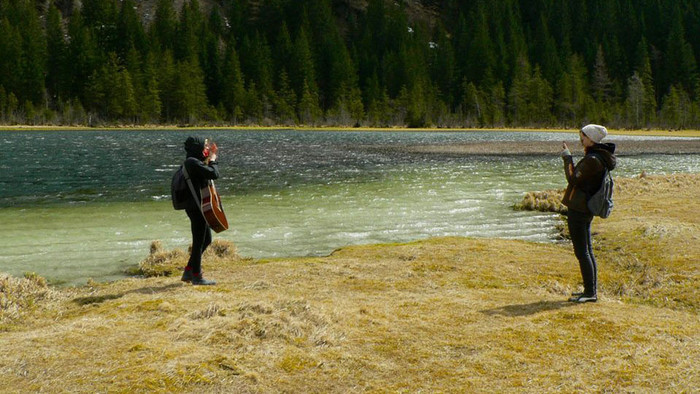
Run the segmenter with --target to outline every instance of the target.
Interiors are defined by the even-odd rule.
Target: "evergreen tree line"
[[[471,0],[423,1],[419,10],[404,1],[369,0],[365,9],[353,9],[352,2],[336,0],[230,0],[208,3],[188,0],[177,10],[172,0],[157,0],[151,11],[131,0],[83,0],[79,7],[69,0],[0,0],[0,122],[7,124],[149,124],[401,126],[418,127],[575,127],[588,121],[624,128],[697,128],[700,124],[700,81],[697,64],[700,47],[700,4],[692,0],[582,0],[574,2],[555,0]]]

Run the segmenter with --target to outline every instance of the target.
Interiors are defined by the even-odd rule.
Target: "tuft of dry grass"
[[[8,275],[0,274],[0,331],[10,328],[12,324],[18,321],[34,310],[34,308],[40,305],[45,305],[60,298],[60,292],[48,286],[47,281],[34,273],[25,273],[24,277],[20,278],[13,277]]]
[[[164,250],[161,241],[158,240],[151,242],[149,255],[139,263],[137,268],[129,273],[146,277],[164,276],[168,277],[181,274],[186,264],[190,254],[181,249]],[[215,239],[205,252],[203,257],[206,258],[236,260],[240,259],[235,245],[230,241]]]
[[[563,188],[556,190],[551,190],[527,192],[521,201],[512,207],[516,210],[523,210],[547,212],[561,213],[565,213],[569,210],[561,203],[564,192]]]
[[[699,211],[696,197],[700,191],[700,174],[620,180],[613,217],[594,221],[595,251],[599,263],[601,300],[595,304],[575,305],[564,301],[580,282],[577,262],[569,244],[543,244],[499,239],[439,238],[400,244],[344,247],[325,257],[254,260],[238,258],[231,244],[205,256],[208,276],[219,281],[216,286],[196,287],[167,276],[136,278],[72,289],[37,287],[58,293],[53,301],[39,298],[0,340],[0,373],[3,377],[2,391],[39,391],[274,392],[538,392],[546,391],[569,392],[694,392],[700,385],[700,320],[698,316]],[[155,246],[150,255],[176,256]],[[162,265],[179,263],[163,258]]]

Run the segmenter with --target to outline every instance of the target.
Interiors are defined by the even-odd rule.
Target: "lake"
[[[161,240],[166,248],[185,247],[189,244],[189,223],[183,211],[173,211],[169,198],[170,177],[184,159],[183,141],[190,133],[210,138],[219,144],[221,178],[217,183],[232,229],[214,236],[234,242],[243,256],[268,257],[324,255],[339,247],[354,244],[400,242],[449,235],[510,238],[542,242],[553,242],[557,215],[532,212],[516,212],[510,208],[528,191],[565,187],[559,152],[548,155],[468,155],[412,153],[397,147],[421,145],[442,145],[484,141],[576,141],[577,133],[525,132],[382,132],[265,130],[95,131],[9,131],[0,133],[2,152],[0,171],[0,271],[18,275],[31,270],[57,283],[80,284],[91,278],[99,281],[116,279],[146,256],[152,240]],[[700,154],[623,156],[614,176],[632,176],[644,171],[651,174],[700,171]],[[662,137],[610,137],[615,139],[653,139]]]

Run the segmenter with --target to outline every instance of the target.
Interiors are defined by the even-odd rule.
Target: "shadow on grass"
[[[147,294],[153,294],[168,291],[174,288],[178,288],[182,287],[182,283],[173,283],[167,285],[156,287],[152,287],[150,286],[132,290],[116,294],[110,294],[98,296],[80,297],[73,300],[76,304],[81,305],[99,304],[106,301],[120,298],[130,293]]]
[[[524,304],[509,305],[493,309],[483,310],[481,312],[487,315],[497,315],[515,317],[533,315],[537,313],[574,306],[577,304],[567,301],[541,301],[537,302]]]

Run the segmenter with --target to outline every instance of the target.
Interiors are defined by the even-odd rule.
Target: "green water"
[[[453,143],[476,140],[524,140],[575,139],[575,135],[554,135],[547,133],[329,133],[204,131],[200,134],[214,137],[222,149],[220,189],[232,229],[214,236],[233,241],[243,256],[260,257],[320,255],[346,245],[406,241],[444,235],[511,238],[551,243],[555,235],[556,215],[514,211],[510,208],[527,191],[564,187],[560,158],[556,156],[470,156],[405,154],[389,148],[408,144]],[[73,284],[81,283],[88,279],[109,280],[124,277],[123,271],[147,256],[151,240],[161,240],[167,248],[189,245],[189,223],[184,212],[172,210],[168,197],[169,177],[182,159],[181,143],[187,135],[180,132],[95,132],[9,133],[0,135],[0,142],[12,150],[38,158],[25,166],[0,165],[0,271],[18,275],[31,270],[52,280]],[[616,177],[641,173],[700,172],[699,155],[623,157]]]

